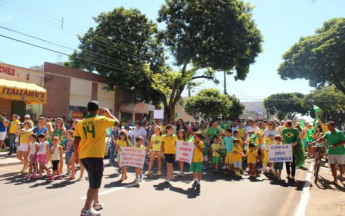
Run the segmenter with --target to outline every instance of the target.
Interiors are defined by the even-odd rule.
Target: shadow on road
[[[316,184],[317,187],[322,190],[329,190],[340,191],[345,192],[345,188],[340,186],[340,185],[333,184],[332,182],[326,179],[321,176],[319,176],[318,180],[318,184]],[[333,186],[335,187],[332,187]]]
[[[72,181],[64,180],[66,181],[61,181],[57,183],[54,183],[57,181],[49,182],[47,182],[53,185],[51,185],[46,187],[46,189],[56,189],[66,187],[66,186],[74,184],[77,181]]]

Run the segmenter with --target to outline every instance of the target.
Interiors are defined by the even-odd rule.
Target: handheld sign
[[[282,145],[269,145],[267,146],[268,150],[268,154],[269,158],[268,157],[269,162],[293,162],[292,149],[292,145],[290,144],[286,144]]]
[[[119,162],[120,167],[125,166],[127,166],[139,168],[143,169],[145,157],[146,155],[146,150],[138,148],[128,147],[122,147],[121,149],[120,160],[120,164]]]
[[[164,110],[154,110],[154,119],[164,119]]]
[[[178,141],[176,143],[176,161],[180,161],[189,163],[190,164],[191,164],[193,156],[194,150],[194,144],[190,142]]]

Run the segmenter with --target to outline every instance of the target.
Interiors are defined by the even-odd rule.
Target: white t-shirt
[[[273,139],[273,140],[268,141],[267,138],[271,135],[273,135],[275,138],[275,136],[280,135],[279,131],[276,129],[272,130],[272,131],[268,129],[265,129],[263,132],[263,134],[265,138],[265,143],[270,145],[274,144],[274,138]]]
[[[39,144],[36,142],[31,142],[29,143],[30,149],[30,154],[35,154],[36,150],[36,146]]]
[[[45,142],[41,142],[40,141],[39,146],[38,154],[45,155],[47,153],[46,148],[46,146],[49,146],[49,142],[47,141],[43,141]]]
[[[249,134],[249,131],[253,130],[255,132],[253,133],[257,133],[259,130],[259,128],[257,127],[253,128],[252,126],[248,126],[246,129],[246,134]]]
[[[144,144],[146,139],[147,134],[146,130],[142,127],[139,129],[138,129],[135,127],[132,133],[131,137],[133,137],[133,144],[137,144],[136,143],[135,141],[136,137],[142,136],[144,140],[143,141]]]

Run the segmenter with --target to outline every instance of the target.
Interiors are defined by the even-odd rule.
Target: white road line
[[[303,191],[298,207],[295,212],[294,216],[304,216],[308,203],[310,197],[310,193],[309,191],[311,183],[311,179],[313,172],[314,163],[310,163],[312,164],[310,165],[306,179],[306,182],[304,186]]]
[[[119,187],[103,191],[99,193],[99,196],[111,193],[117,191],[127,188],[129,188],[135,185],[146,183],[144,181],[143,182],[137,183],[132,183],[122,187]],[[79,199],[84,200],[86,199],[86,196],[84,196]]]

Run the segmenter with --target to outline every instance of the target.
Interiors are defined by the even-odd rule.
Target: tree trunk
[[[170,123],[173,119],[174,121],[173,117],[175,114],[175,106],[170,106],[166,105],[168,106],[164,106],[164,118],[167,124],[171,124]]]

